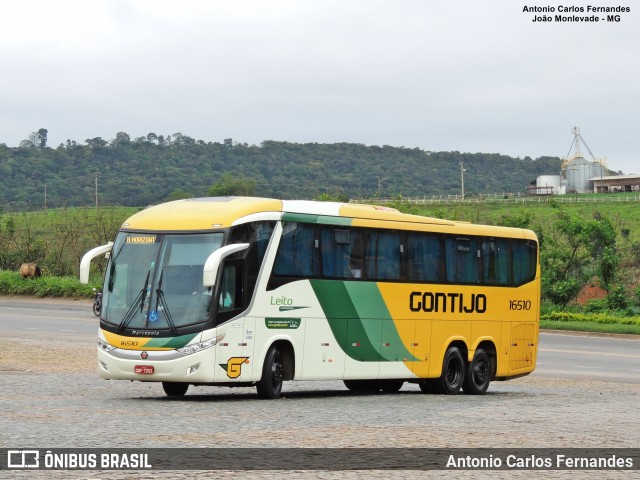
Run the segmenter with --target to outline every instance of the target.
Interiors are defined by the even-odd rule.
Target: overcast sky
[[[88,138],[111,140],[122,130],[133,138],[153,133],[166,135],[180,132],[196,139],[260,144],[264,140],[331,143],[344,142],[412,147],[433,151],[487,152],[523,157],[567,156],[573,141],[571,129],[577,125],[596,158],[606,157],[611,170],[640,173],[640,6],[631,0],[609,1],[542,2],[518,0],[189,0],[1,0],[0,5],[0,142],[14,147],[40,128],[47,128],[52,148],[69,139],[82,143]],[[559,6],[564,3],[584,7],[588,5],[629,5],[631,12],[622,14],[619,22],[607,22],[604,13],[598,23],[532,23],[533,14],[522,12],[525,5]]]

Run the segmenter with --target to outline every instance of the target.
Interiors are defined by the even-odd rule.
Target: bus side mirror
[[[108,242],[108,244],[97,247],[87,252],[82,258],[80,264],[80,282],[83,284],[87,284],[89,280],[89,276],[90,266],[91,260],[97,256],[103,254],[110,252],[113,246],[113,242]]]
[[[211,287],[215,286],[216,278],[219,267],[223,260],[228,256],[239,251],[245,250],[249,247],[249,243],[244,243],[240,244],[233,244],[222,247],[213,252],[207,259],[204,265],[203,274],[203,287]]]

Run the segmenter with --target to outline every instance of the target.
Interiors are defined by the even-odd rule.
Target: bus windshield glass
[[[128,329],[141,329],[166,330],[175,335],[177,328],[208,322],[211,299],[211,289],[203,287],[203,267],[207,258],[222,245],[224,233],[177,234],[149,234],[122,232],[116,237],[106,276],[103,300],[102,320],[117,327],[118,332]]]

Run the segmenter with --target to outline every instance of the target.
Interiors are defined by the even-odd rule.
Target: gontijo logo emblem
[[[232,379],[238,378],[241,374],[241,369],[242,365],[249,362],[249,357],[232,357],[228,359],[227,364],[220,364],[221,367],[227,372],[227,376]]]

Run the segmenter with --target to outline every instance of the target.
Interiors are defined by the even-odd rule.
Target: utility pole
[[[382,183],[385,181],[390,179],[390,177],[383,178],[379,177],[377,177],[378,197],[380,196],[382,188]]]
[[[47,213],[47,206],[48,208],[47,201],[47,186],[48,185],[44,184],[44,202],[45,216]]]
[[[95,205],[97,211],[98,209],[98,172],[96,172],[94,173],[95,181]]]
[[[464,173],[465,171],[463,162],[461,160],[460,164],[461,184],[461,195],[463,202],[465,198],[464,179]]]

